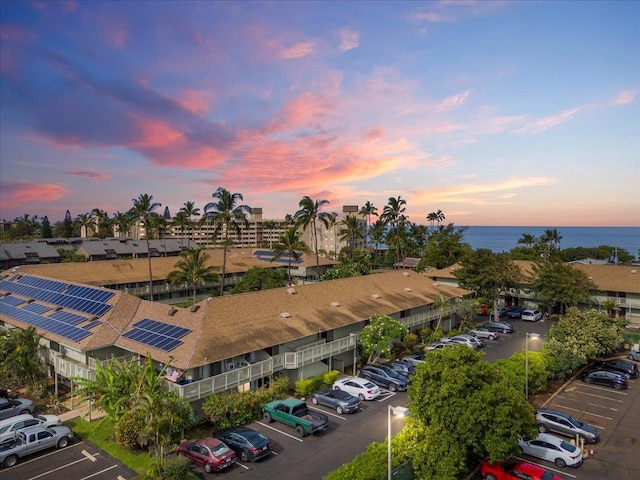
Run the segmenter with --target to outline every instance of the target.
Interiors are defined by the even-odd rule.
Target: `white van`
[[[56,415],[40,415],[34,416],[30,414],[22,414],[0,421],[0,444],[14,439],[16,431],[32,426],[36,426],[41,425],[47,427],[57,425],[61,425],[61,420]]]

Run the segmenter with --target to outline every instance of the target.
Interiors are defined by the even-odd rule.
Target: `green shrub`
[[[185,457],[177,456],[179,457],[169,457],[164,460],[164,464],[162,469],[163,473],[163,480],[182,480],[188,477],[190,469],[191,460]]]
[[[340,375],[340,371],[338,370],[332,370],[328,372],[327,372],[322,375],[322,383],[325,385],[330,386],[338,379]]]
[[[140,448],[140,444],[138,440],[138,433],[144,429],[145,424],[144,415],[140,411],[137,415],[129,411],[122,415],[118,421],[114,425],[113,430],[115,442],[119,445],[123,446],[131,450],[135,450]]]
[[[316,377],[310,377],[306,379],[300,380],[295,382],[295,392],[297,396],[304,396],[308,395],[312,393],[320,388],[323,382],[322,377]]]
[[[418,344],[419,339],[417,334],[413,333],[410,333],[404,336],[403,342],[408,350],[412,350],[414,346]]]

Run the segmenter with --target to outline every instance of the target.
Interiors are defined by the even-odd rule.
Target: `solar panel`
[[[77,314],[61,310],[60,311],[56,311],[50,314],[48,318],[52,318],[59,321],[73,325],[76,325],[87,320],[87,318]]]
[[[12,296],[6,296],[2,298],[0,298],[0,303],[4,303],[4,304],[12,306],[16,306],[21,304],[24,303],[24,300],[18,297]]]
[[[39,314],[41,314],[49,310],[51,310],[51,308],[52,307],[37,303],[34,302],[27,305],[22,308],[24,310],[32,312]]]
[[[123,334],[124,337],[149,346],[166,351],[170,351],[183,343],[180,338],[191,332],[190,329],[169,324],[145,318],[134,324],[133,329]]]
[[[50,317],[46,317],[34,312],[27,310],[24,308],[19,308],[0,302],[0,313],[14,319],[68,339],[72,341],[78,341],[93,333],[92,332],[67,323],[62,322]]]
[[[98,325],[102,324],[102,322],[98,320],[94,320],[83,326],[81,328],[89,330],[94,327]]]

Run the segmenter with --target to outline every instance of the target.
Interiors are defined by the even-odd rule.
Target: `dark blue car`
[[[522,312],[525,308],[521,306],[512,306],[507,309],[507,316],[510,318],[521,318]]]
[[[243,427],[215,434],[212,436],[222,441],[230,448],[235,451],[238,456],[243,462],[256,461],[270,455],[272,451],[271,441],[265,436],[249,428]]]

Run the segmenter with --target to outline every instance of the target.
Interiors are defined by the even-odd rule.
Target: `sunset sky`
[[[302,196],[330,200],[324,211],[341,212],[343,206],[372,202],[381,212],[389,197],[405,198],[409,221],[427,225],[426,214],[440,209],[455,225],[640,226],[640,2],[634,1],[277,1],[1,1],[0,13],[0,219],[11,220],[25,214],[49,217],[51,223],[99,208],[110,214],[127,211],[142,192],[150,194],[174,215],[185,202],[193,201],[201,210],[219,186],[244,195],[244,204],[262,208],[265,220],[295,213]]]

